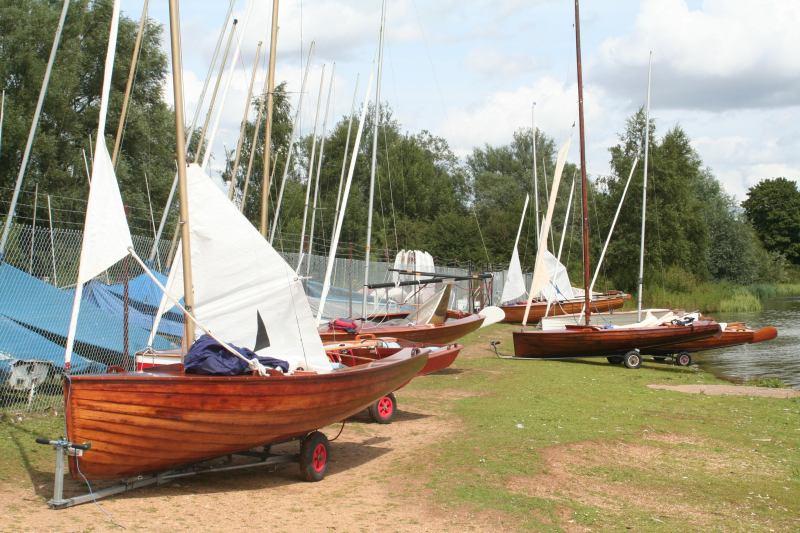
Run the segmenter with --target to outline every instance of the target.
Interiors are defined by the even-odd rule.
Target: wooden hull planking
[[[649,348],[644,352],[650,355],[671,355],[683,352],[695,352],[730,347],[743,344],[762,342],[774,339],[777,335],[777,329],[771,326],[767,326],[755,331],[748,328],[733,328],[724,330],[719,336]]]
[[[711,322],[697,322],[689,326],[681,326],[669,325],[645,328],[628,328],[608,329],[576,327],[565,330],[547,331],[513,331],[515,357],[524,358],[565,358],[595,356],[623,355],[632,349],[645,349],[650,347],[698,340],[719,335],[720,331],[719,324]]]
[[[484,319],[478,315],[470,315],[462,319],[450,320],[438,325],[402,325],[380,324],[364,324],[353,334],[343,331],[321,329],[320,333],[323,343],[328,343],[340,341],[353,340],[358,336],[369,335],[376,337],[391,337],[426,344],[449,344],[478,329],[482,324]]]
[[[625,300],[631,297],[626,294],[620,294],[611,296],[602,296],[591,301],[591,309],[592,313],[600,313],[622,308]],[[584,299],[573,299],[561,302],[557,305],[551,305],[548,316],[554,316],[581,313],[583,309],[584,303]],[[505,313],[504,323],[522,323],[524,316],[526,304],[517,304],[499,306]],[[547,302],[537,301],[532,303],[528,319],[528,324],[533,324],[537,323],[544,317],[547,310]]]
[[[311,374],[268,376],[204,376],[165,372],[73,376],[65,380],[66,418],[68,439],[75,443],[91,442],[91,449],[81,457],[69,459],[72,477],[85,476],[89,479],[116,479],[163,471],[307,434],[311,431],[342,420],[364,409],[376,399],[402,386],[427,364],[427,352],[418,355],[410,356],[406,353],[378,361],[325,374]]]
[[[326,346],[326,350],[345,365],[350,366],[363,363],[364,359],[380,359],[391,356],[400,349],[410,347],[423,347],[421,344],[404,341],[398,341],[402,348],[379,346],[375,347],[367,345],[363,346],[358,345],[346,344],[341,347],[330,347]],[[427,364],[418,372],[417,376],[425,375],[442,370],[451,366],[463,348],[462,344],[451,344],[453,345],[434,346],[428,345],[424,347],[429,348],[434,347],[439,349],[429,352]]]

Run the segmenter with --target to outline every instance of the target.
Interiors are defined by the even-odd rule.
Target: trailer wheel
[[[642,359],[639,350],[631,350],[625,354],[623,359],[623,363],[626,368],[633,369],[637,369],[641,367]]]
[[[608,358],[607,356],[607,361],[611,364],[619,364],[623,362],[623,357],[619,356],[609,356]]]
[[[689,353],[684,351],[679,353],[675,358],[675,364],[679,366],[686,367],[690,366],[692,363],[692,359]]]
[[[374,422],[381,424],[389,424],[394,417],[397,410],[397,401],[394,393],[390,393],[380,398],[369,407],[369,413]]]
[[[303,479],[310,482],[317,482],[324,478],[327,471],[329,456],[330,458],[328,438],[322,433],[318,431],[314,431],[304,438],[301,445],[300,456],[300,468]]]

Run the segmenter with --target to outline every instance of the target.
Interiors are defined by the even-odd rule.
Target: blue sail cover
[[[12,365],[17,361],[42,361],[50,363],[55,370],[63,373],[64,367],[64,347],[54,343],[22,326],[7,317],[0,316],[0,383],[4,383],[12,371]],[[101,373],[107,371],[107,366],[84,358],[74,354],[71,363],[71,370],[72,374],[93,373]]]
[[[124,319],[124,289],[120,289],[121,285],[107,285],[98,281],[91,281],[83,287],[83,301],[90,302],[102,310],[112,314],[120,319]],[[153,326],[157,305],[153,307],[133,297],[133,294],[142,295],[142,292],[134,292],[129,290],[128,313],[128,323],[150,332]],[[172,320],[174,313],[167,313],[159,323],[158,333],[179,339],[183,337],[184,327],[182,322]],[[182,314],[177,317],[182,319]]]
[[[61,290],[38,279],[4,262],[0,267],[0,314],[59,345],[65,344],[72,306],[73,290]],[[77,327],[75,352],[82,356],[94,359],[98,356],[119,355],[124,351],[123,338],[123,324],[122,319],[93,305],[86,305],[81,308]],[[131,323],[129,329],[129,354],[147,347],[148,331]],[[154,349],[172,349],[177,346],[158,335],[154,341]]]

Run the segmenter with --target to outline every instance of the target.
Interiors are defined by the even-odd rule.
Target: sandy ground
[[[102,531],[116,529],[158,531],[182,531],[199,528],[203,531],[231,531],[259,529],[274,531],[399,531],[490,530],[496,525],[491,517],[480,517],[435,506],[427,489],[410,472],[428,466],[429,451],[454,431],[456,422],[452,414],[436,408],[452,399],[415,391],[416,404],[424,407],[404,408],[401,390],[398,394],[400,409],[394,422],[388,425],[372,424],[366,415],[360,415],[346,425],[340,437],[331,444],[331,460],[327,477],[319,483],[301,482],[297,464],[268,467],[187,478],[159,487],[146,488],[65,510],[51,511],[44,502],[52,496],[52,471],[30,471],[30,481],[17,488],[0,486],[0,531]],[[70,481],[67,485],[67,496],[85,491],[85,487]],[[337,425],[323,429],[329,438],[335,437],[341,426]],[[298,445],[291,443],[278,448],[293,452]]]
[[[706,384],[688,385],[649,384],[648,388],[659,390],[664,390],[694,394],[744,396],[778,398],[791,398],[800,397],[800,390],[760,387],[736,385],[710,385]]]

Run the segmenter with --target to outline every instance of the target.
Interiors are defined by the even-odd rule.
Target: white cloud
[[[600,46],[597,62],[598,79],[612,91],[638,97],[641,91],[641,71],[646,68],[648,50],[654,50],[654,91],[662,107],[720,109],[786,106],[800,103],[800,54],[796,53],[800,45],[800,3],[795,0],[763,0],[757,3],[747,0],[705,0],[699,9],[691,9],[685,0],[644,0],[632,31],[629,35],[609,37]]]

